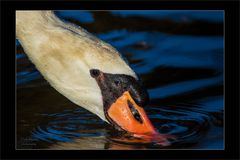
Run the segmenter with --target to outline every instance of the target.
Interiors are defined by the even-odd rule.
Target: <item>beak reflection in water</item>
[[[91,76],[96,80],[101,90],[103,101],[104,112],[107,119],[117,130],[125,131],[130,134],[134,137],[142,139],[145,141],[152,142],[159,144],[163,146],[171,145],[167,139],[168,138],[175,139],[169,135],[163,135],[157,132],[150,121],[142,106],[146,105],[148,101],[148,95],[146,90],[142,87],[141,82],[130,76],[122,74],[114,74],[104,73],[101,71],[93,68],[90,72]]]

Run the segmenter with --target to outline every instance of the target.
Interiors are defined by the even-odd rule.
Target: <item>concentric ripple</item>
[[[47,114],[41,114],[46,118],[50,119],[54,119],[47,124],[48,125],[37,126],[32,132],[32,137],[41,141],[43,141],[51,143],[59,141],[62,142],[74,142],[73,138],[82,137],[100,136],[105,133],[103,132],[99,132],[99,130],[103,129],[105,126],[104,122],[99,119],[90,113],[81,108],[77,109],[72,111],[71,110],[67,110],[61,113]]]

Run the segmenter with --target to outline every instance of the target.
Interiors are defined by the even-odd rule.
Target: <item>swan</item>
[[[95,114],[104,121],[112,125],[119,130],[135,134],[156,134],[157,132],[148,118],[143,108],[147,103],[149,99],[147,91],[144,88],[140,80],[135,73],[124,60],[115,48],[99,39],[79,26],[61,20],[55,15],[53,11],[16,11],[16,37],[19,41],[28,57],[52,87],[71,101],[76,104]]]

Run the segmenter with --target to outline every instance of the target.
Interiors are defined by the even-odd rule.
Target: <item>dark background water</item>
[[[181,149],[224,149],[224,65],[223,12],[219,11],[57,11],[56,14],[61,18],[81,26],[101,39],[111,44],[128,60],[130,65],[143,81],[149,93],[151,100],[147,107],[146,111],[154,125],[160,132],[177,136],[178,140],[166,148]],[[28,59],[18,41],[16,41],[17,49],[16,57],[17,71],[17,149],[147,149],[159,149],[164,147],[147,143],[133,143],[129,138],[122,143],[123,137],[119,136],[110,126],[91,113],[72,103],[52,88]]]

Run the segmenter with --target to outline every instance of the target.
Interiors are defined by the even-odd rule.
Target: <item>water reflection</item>
[[[53,89],[49,85],[26,56],[20,44],[16,40],[17,50],[16,58],[17,63],[17,148],[30,149],[37,149],[41,148],[48,149],[157,149],[168,148],[219,149],[223,149],[223,117],[224,113],[223,92],[223,37],[222,33],[223,23],[223,13],[218,11],[214,12],[188,12],[154,11],[148,12],[130,11],[126,12],[120,11],[104,12],[72,11],[70,12],[58,11],[57,15],[67,21],[71,21],[84,27],[89,31],[92,32],[118,49],[129,62],[130,65],[142,79],[149,92],[151,100],[149,104],[146,108],[146,112],[156,128],[162,133],[175,135],[178,139],[172,142],[171,146],[165,147],[139,139],[116,133],[113,128],[91,113],[75,105]],[[33,145],[25,145],[30,140]],[[103,20],[108,18],[108,22]]]

